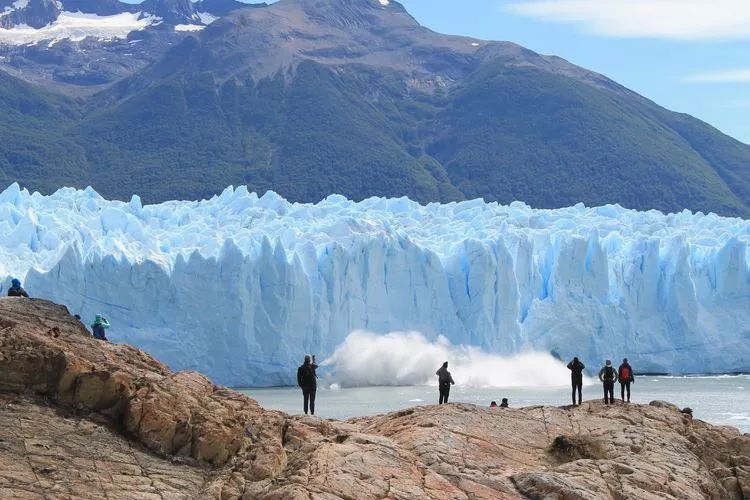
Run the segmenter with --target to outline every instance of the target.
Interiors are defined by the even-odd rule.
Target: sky
[[[750,145],[750,0],[399,0],[421,24],[439,32],[465,35],[488,40],[512,41],[540,53],[560,56],[573,63],[601,73],[669,109],[690,114],[709,123],[725,133]]]

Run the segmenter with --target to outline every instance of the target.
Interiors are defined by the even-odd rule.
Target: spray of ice
[[[329,369],[335,384],[344,387],[383,386],[436,385],[435,372],[444,361],[449,361],[449,368],[455,381],[463,386],[480,387],[518,387],[557,386],[565,384],[569,379],[569,372],[563,363],[548,354],[538,353],[527,353],[509,357],[491,354],[474,347],[461,345],[453,346],[444,336],[431,343],[419,332],[394,332],[384,335],[363,331],[354,331],[346,339],[324,363],[323,367]]]

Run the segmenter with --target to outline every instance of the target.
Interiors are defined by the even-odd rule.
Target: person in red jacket
[[[634,377],[633,370],[629,363],[627,358],[624,358],[622,363],[619,368],[618,373],[618,378],[620,382],[621,388],[621,398],[624,403],[625,399],[625,394],[627,391],[627,402],[630,402],[631,392],[630,386],[633,381],[634,383]]]

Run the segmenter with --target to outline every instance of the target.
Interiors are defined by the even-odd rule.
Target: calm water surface
[[[734,376],[688,377],[639,377],[633,385],[631,401],[637,403],[647,403],[654,400],[668,401],[682,408],[688,406],[693,409],[695,417],[715,424],[735,426],[750,434],[750,375]],[[414,406],[436,404],[438,398],[437,387],[429,386],[346,388],[341,389],[319,386],[316,402],[316,415],[326,418],[344,419],[386,413]],[[487,406],[493,399],[499,403],[502,397],[508,398],[512,407],[543,405],[561,406],[570,403],[570,391],[568,387],[546,388],[533,387],[525,388],[475,388],[456,385],[451,392],[451,401]],[[302,397],[299,388],[274,388],[270,389],[241,389],[244,393],[255,399],[265,408],[281,410],[291,414],[302,414]],[[601,384],[584,386],[584,400],[602,398]],[[615,384],[615,395],[619,397],[619,384]]]

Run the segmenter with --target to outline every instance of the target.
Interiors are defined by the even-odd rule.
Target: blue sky
[[[399,0],[421,24],[440,32],[466,35],[484,39],[511,41],[541,53],[558,55],[574,63],[601,73],[670,109],[691,114],[750,145],[750,0]]]

